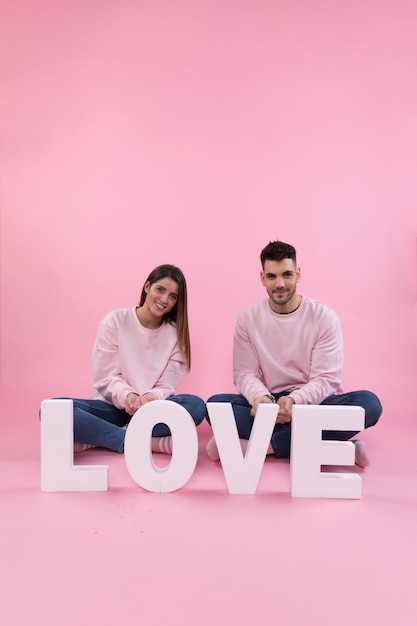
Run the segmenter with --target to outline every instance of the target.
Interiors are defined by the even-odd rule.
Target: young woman
[[[176,388],[190,367],[191,359],[187,307],[187,291],[185,278],[181,270],[173,265],[160,265],[153,270],[146,280],[142,290],[139,306],[113,311],[106,315],[100,325],[93,350],[93,375],[94,391],[91,400],[74,399],[74,451],[79,452],[93,446],[104,447],[120,453],[124,451],[126,427],[135,411],[142,405],[157,399],[176,402],[186,408],[197,425],[204,419],[205,403],[201,398],[190,394],[174,395]],[[152,451],[171,453],[172,448],[169,428],[164,424],[157,424],[152,432]]]

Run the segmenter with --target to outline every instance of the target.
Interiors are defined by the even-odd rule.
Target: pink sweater
[[[114,405],[118,408],[124,408],[127,394],[131,392],[142,395],[150,391],[162,400],[174,394],[187,369],[177,343],[176,326],[170,323],[164,323],[156,330],[144,328],[136,317],[135,307],[113,311],[107,314],[100,324],[97,337],[93,349],[93,376],[94,390],[92,398],[103,400]]]
[[[256,398],[262,395],[289,390],[295,402],[301,404],[318,404],[331,394],[343,392],[340,387],[343,368],[343,341],[340,323],[336,313],[328,306],[303,296],[300,307],[292,313],[286,315],[274,313],[269,306],[269,300],[260,301],[242,311],[237,320],[234,338],[234,381],[238,391],[252,404]]]

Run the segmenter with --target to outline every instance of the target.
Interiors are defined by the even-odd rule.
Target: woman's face
[[[168,313],[176,305],[178,297],[178,285],[175,281],[168,277],[164,277],[151,285],[147,283],[144,288],[146,294],[146,298],[143,306],[147,308],[155,317],[161,317]]]

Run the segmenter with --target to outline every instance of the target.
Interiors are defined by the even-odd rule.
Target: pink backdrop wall
[[[41,399],[58,395],[89,396],[91,385],[91,349],[98,323],[108,310],[135,304],[147,272],[161,262],[181,265],[189,283],[193,368],[179,389],[207,396],[212,393],[233,390],[231,371],[232,332],[239,309],[264,295],[259,279],[259,251],[269,240],[280,238],[296,245],[302,270],[301,292],[334,305],[342,320],[346,344],[344,388],[371,388],[379,394],[385,407],[384,419],[413,423],[417,367],[417,282],[416,269],[417,199],[416,165],[417,153],[417,4],[411,0],[334,2],[330,0],[146,1],[3,0],[0,11],[1,384],[4,421],[37,428],[36,414]]]

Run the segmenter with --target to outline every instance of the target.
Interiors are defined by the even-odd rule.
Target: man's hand
[[[252,406],[250,413],[252,417],[255,417],[257,410],[259,404],[264,403],[274,404],[274,402],[268,396],[264,395],[257,398],[256,398]]]
[[[135,413],[142,404],[142,402],[140,396],[135,393],[131,392],[127,395],[126,400],[125,406],[125,410],[131,417]]]
[[[295,403],[291,396],[282,396],[276,401],[279,406],[279,410],[276,421],[277,424],[289,423],[292,419],[292,407]]]

